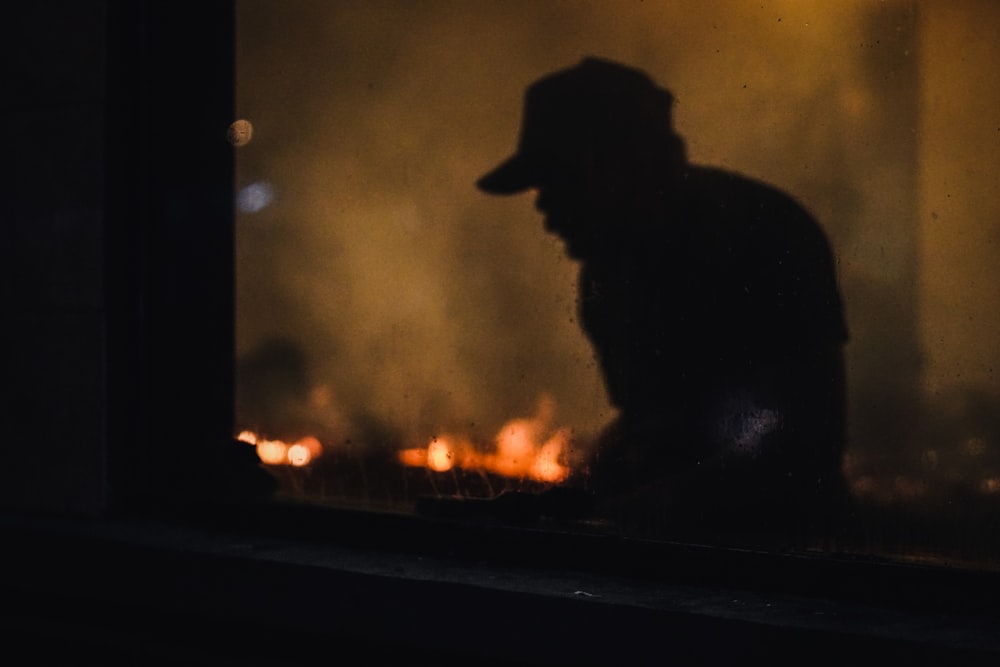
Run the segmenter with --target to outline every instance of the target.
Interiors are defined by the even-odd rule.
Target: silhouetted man
[[[820,515],[844,494],[840,466],[844,437],[842,349],[847,336],[831,253],[823,232],[803,208],[778,190],[735,174],[688,164],[681,138],[671,128],[672,95],[639,70],[588,57],[576,66],[550,75],[531,85],[526,93],[520,140],[515,154],[477,182],[482,190],[500,195],[536,189],[536,208],[545,215],[545,228],[564,239],[568,253],[581,262],[579,306],[582,325],[598,356],[610,398],[621,413],[602,437],[591,467],[598,498],[628,498],[646,488],[696,516],[807,520]]]

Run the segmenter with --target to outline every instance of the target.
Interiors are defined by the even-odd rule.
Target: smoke
[[[921,96],[918,21],[911,3],[760,1],[741,3],[591,1],[587,2],[267,2],[240,0],[238,20],[238,114],[253,124],[253,141],[238,150],[237,185],[269,193],[265,205],[238,215],[238,355],[245,358],[274,340],[293,341],[308,363],[310,384],[328,399],[315,404],[345,423],[373,416],[419,442],[449,428],[489,436],[510,417],[532,414],[540,395],[554,398],[557,420],[587,435],[614,417],[590,348],[576,321],[575,266],[542,227],[529,195],[496,199],[477,192],[473,182],[515,148],[524,87],[538,77],[593,53],[644,68],[676,96],[675,123],[693,161],[727,167],[772,183],[796,196],[817,216],[833,243],[852,336],[848,355],[855,447],[877,447],[905,420],[919,394],[928,351],[918,319],[922,214],[919,186],[933,167],[917,163]],[[244,396],[262,379],[245,374],[238,379]]]

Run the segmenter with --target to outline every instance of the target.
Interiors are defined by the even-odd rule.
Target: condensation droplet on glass
[[[233,122],[229,127],[227,131],[227,139],[234,147],[240,147],[249,143],[252,137],[253,129],[252,125],[249,120],[240,119]]]

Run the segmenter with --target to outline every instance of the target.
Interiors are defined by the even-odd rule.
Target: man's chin
[[[578,260],[582,259],[585,254],[584,244],[581,241],[581,239],[565,235],[558,230],[568,228],[565,226],[557,226],[546,223],[546,230],[561,240],[563,244],[564,251],[568,257]]]
[[[566,256],[572,259],[577,260],[581,259],[581,249],[578,243],[572,243],[563,237],[562,241],[563,249]]]

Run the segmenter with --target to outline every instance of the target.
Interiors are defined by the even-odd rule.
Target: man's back
[[[623,413],[598,459],[597,472],[605,489],[665,476],[689,467],[720,465],[729,471],[727,483],[742,469],[762,487],[797,496],[840,491],[839,464],[844,439],[842,346],[847,337],[831,252],[823,233],[812,217],[789,197],[772,188],[737,175],[713,169],[690,167],[666,184],[663,206],[647,212],[655,220],[629,222],[635,240],[605,256],[585,257],[581,275],[581,319],[600,359],[610,396]],[[624,477],[608,481],[608,474]]]
[[[739,521],[749,512],[766,517],[797,513],[807,519],[824,515],[824,505],[845,494],[839,465],[844,443],[843,348],[846,332],[830,247],[815,220],[789,197],[771,187],[734,174],[689,165],[682,140],[672,129],[673,95],[641,70],[590,56],[574,66],[545,76],[527,88],[517,151],[476,182],[483,191],[505,195],[535,189],[546,229],[563,239],[568,255],[581,261],[580,318],[600,362],[608,392],[621,414],[600,439],[591,466],[593,487],[600,499],[663,508],[668,516],[712,516]]]

